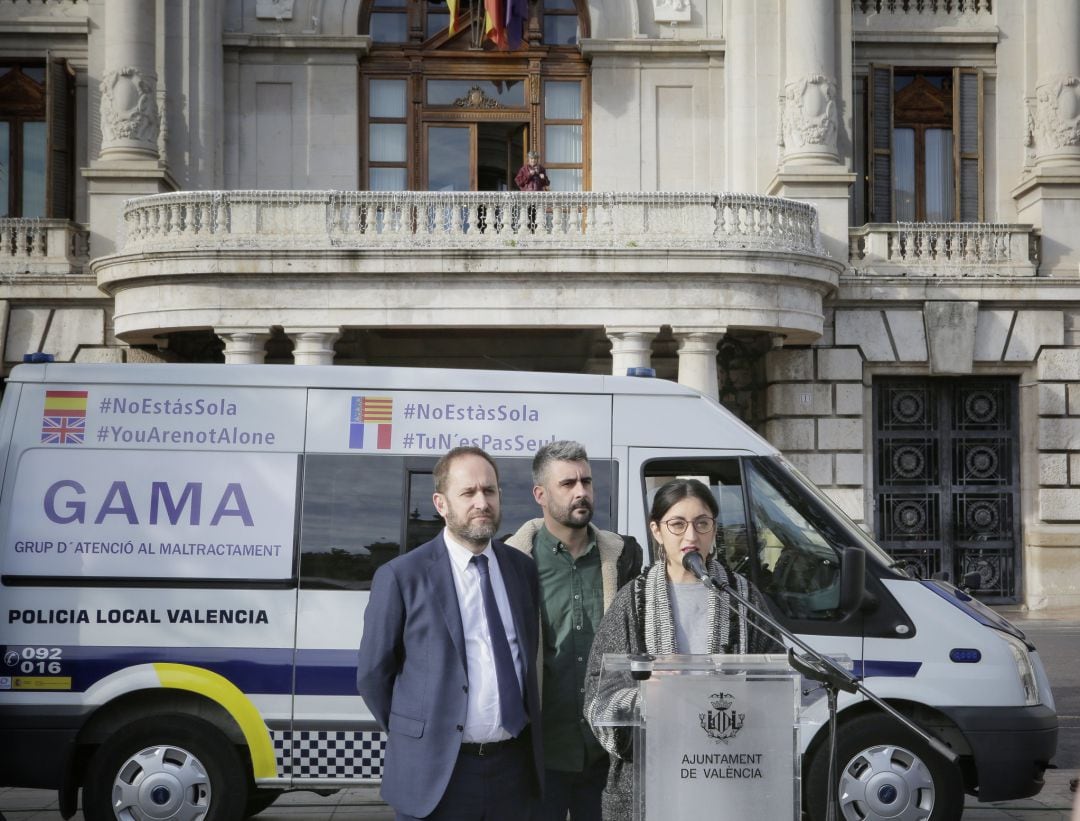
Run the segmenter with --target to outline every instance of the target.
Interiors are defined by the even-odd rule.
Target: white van
[[[820,650],[850,656],[871,689],[946,741],[962,758],[949,765],[903,727],[859,697],[841,697],[840,765],[846,818],[959,818],[965,789],[986,802],[1035,794],[1056,747],[1057,719],[1042,663],[1021,632],[948,583],[910,578],[763,440],[716,403],[678,385],[657,379],[527,373],[294,366],[90,366],[47,364],[13,368],[0,407],[0,785],[59,789],[63,817],[73,814],[80,786],[87,820],[107,819],[128,806],[155,818],[189,818],[203,805],[212,821],[258,812],[284,789],[329,789],[379,780],[382,740],[355,689],[356,655],[370,580],[378,565],[430,539],[441,527],[431,502],[434,460],[454,445],[477,444],[495,457],[501,470],[505,536],[538,513],[531,495],[530,457],[545,442],[574,437],[588,447],[595,480],[597,525],[645,539],[648,492],[672,476],[696,476],[710,484],[722,505],[717,549],[761,588],[778,618]],[[826,775],[821,711],[815,710],[803,726],[805,796],[813,817],[822,815]],[[866,551],[865,600],[850,613],[840,607],[843,550],[853,545]]]

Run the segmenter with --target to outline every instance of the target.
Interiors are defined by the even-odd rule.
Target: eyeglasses
[[[694,519],[691,523],[681,518],[675,518],[661,521],[660,524],[664,525],[672,535],[679,536],[683,535],[686,531],[688,526],[692,525],[695,532],[699,534],[707,534],[713,531],[716,526],[716,521],[714,518],[702,516]]]

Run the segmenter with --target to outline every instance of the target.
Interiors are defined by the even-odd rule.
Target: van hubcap
[[[904,748],[892,745],[882,745],[866,749],[853,756],[842,771],[839,787],[840,804],[843,817],[849,821],[925,821],[932,815],[935,801],[935,786],[930,771],[920,758]]]
[[[195,756],[182,748],[162,745],[146,748],[128,758],[120,768],[114,780],[112,792],[112,807],[119,821],[195,821],[205,816],[209,809],[211,796],[211,785],[204,766]]]

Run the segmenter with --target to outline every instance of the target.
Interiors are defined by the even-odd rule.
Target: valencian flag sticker
[[[46,390],[42,424],[41,443],[54,444],[82,444],[85,439],[87,403],[88,391],[80,391]]]
[[[393,399],[389,397],[353,396],[351,400],[349,445],[350,449],[391,449]]]

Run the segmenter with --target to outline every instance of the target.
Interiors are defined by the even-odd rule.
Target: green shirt
[[[594,539],[590,540],[584,552],[575,560],[570,553],[545,527],[541,527],[535,538],[533,552],[540,580],[543,645],[543,689],[542,722],[545,768],[559,771],[578,772],[606,755],[583,716],[585,675],[593,637],[603,615],[603,595],[600,556]]]

